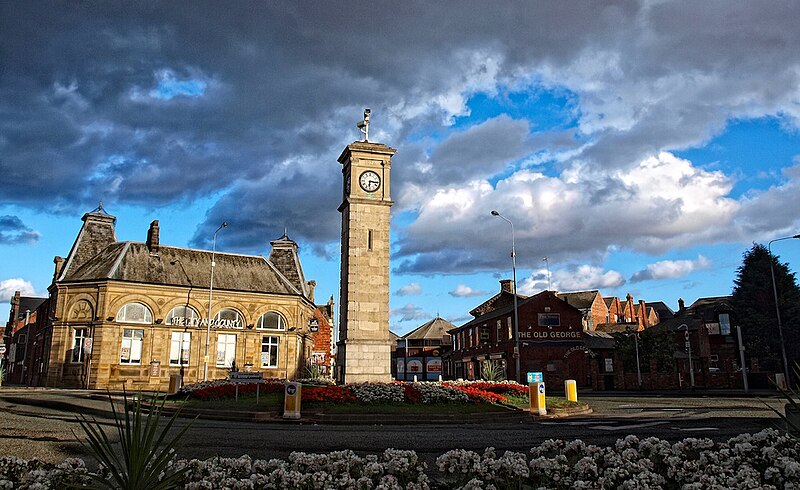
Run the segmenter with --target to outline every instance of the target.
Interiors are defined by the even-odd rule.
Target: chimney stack
[[[501,292],[506,292],[512,294],[513,294],[513,281],[509,279],[499,280],[501,287]]]
[[[62,270],[65,260],[65,259],[59,256],[55,256],[54,259],[55,268],[54,271],[53,281],[56,281],[60,274]]]
[[[159,234],[160,232],[158,219],[151,222],[147,235],[146,245],[151,255],[152,254],[158,254],[159,250]]]
[[[683,299],[679,297],[678,301],[679,309],[678,313],[681,314],[685,311],[685,303]]]

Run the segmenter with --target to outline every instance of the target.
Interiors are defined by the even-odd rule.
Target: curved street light
[[[688,348],[688,354],[689,364],[690,378],[691,388],[694,389],[695,385],[691,347],[691,342],[690,338],[689,327],[687,324],[683,323],[677,329],[678,331],[685,327],[686,330],[685,335],[686,345]]]
[[[212,307],[213,291],[213,284],[215,261],[216,236],[219,231],[228,226],[228,222],[223,222],[213,234],[212,243],[211,269],[210,272],[209,295],[206,340],[205,345],[204,370],[203,381],[208,381],[208,376],[209,352],[210,336]]]
[[[788,386],[790,377],[782,327],[778,298],[771,248],[772,243],[779,241],[791,239],[800,239],[800,234],[783,237],[771,240],[768,244],[768,251],[770,258],[770,269],[773,289],[779,335],[785,380]]]
[[[501,218],[511,225],[512,239],[512,248],[511,252],[512,264],[513,288],[513,307],[514,325],[513,332],[515,367],[515,377],[517,382],[519,383],[521,379],[520,366],[520,354],[518,332],[517,292],[516,270],[515,261],[515,241],[514,226],[512,221],[505,217],[495,210],[491,210],[491,215]]]

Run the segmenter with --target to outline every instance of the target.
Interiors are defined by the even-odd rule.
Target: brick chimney
[[[501,287],[501,292],[506,292],[512,294],[513,294],[513,281],[509,279],[499,280]]]
[[[639,322],[641,328],[645,328],[649,327],[649,319],[647,313],[647,309],[645,300],[639,300],[639,317],[640,315]]]
[[[678,302],[679,309],[678,312],[679,314],[683,314],[685,310],[685,303],[683,299],[679,297]]]
[[[151,255],[152,254],[158,254],[159,250],[159,236],[160,232],[158,219],[151,222],[147,235],[146,245]]]

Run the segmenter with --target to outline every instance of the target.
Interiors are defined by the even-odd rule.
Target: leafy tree
[[[790,366],[800,358],[800,289],[797,284],[795,273],[791,272],[787,263],[781,263],[775,255],[771,255],[764,245],[754,244],[752,248],[743,254],[743,264],[738,268],[732,295],[732,305],[735,311],[736,323],[741,325],[746,352],[750,358],[757,358],[761,369],[778,371],[782,369],[781,350],[770,267],[771,262],[774,270],[786,351]]]
[[[645,373],[650,372],[650,361],[655,360],[656,368],[659,372],[669,372],[674,370],[674,359],[675,345],[673,333],[667,330],[659,329],[647,329],[639,333],[638,346],[641,372]],[[636,373],[636,347],[633,333],[616,334],[616,347],[623,362],[625,373]]]

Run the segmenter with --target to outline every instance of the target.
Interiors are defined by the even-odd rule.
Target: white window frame
[[[266,330],[285,331],[286,329],[287,323],[286,319],[283,315],[276,311],[268,311],[259,317],[259,319],[256,325],[257,329],[262,330]],[[278,320],[278,327],[263,326],[268,315],[273,315],[277,316]]]
[[[131,302],[122,306],[119,310],[116,316],[116,321],[124,323],[151,324],[153,323],[153,314],[149,307],[143,303],[139,302]],[[129,307],[141,307],[144,311],[144,320],[133,320],[127,319],[127,311]]]
[[[218,328],[243,329],[245,325],[244,324],[244,317],[241,312],[234,308],[226,307],[217,312],[212,323],[212,326]],[[236,314],[236,325],[221,325],[222,320],[221,315],[228,312],[232,312]],[[233,321],[228,319],[223,320],[226,321]]]
[[[263,368],[278,368],[280,345],[280,336],[262,336],[260,366]],[[267,353],[266,362],[265,361],[265,354]],[[272,354],[274,348],[274,358]]]
[[[230,368],[236,357],[236,334],[219,333],[218,336],[217,343],[216,366],[219,367]]]
[[[83,363],[85,360],[85,339],[89,337],[89,327],[74,327],[72,330],[73,335],[72,352],[72,356],[70,360],[71,363]],[[81,335],[78,335],[80,331]]]
[[[191,341],[191,332],[173,331],[171,335],[170,351],[169,366],[187,366],[189,365]],[[189,353],[188,356],[183,356],[183,352]]]
[[[129,365],[140,365],[141,363],[144,329],[129,329],[125,328],[123,331],[120,358],[120,364]],[[128,357],[126,361],[124,354],[127,347]],[[135,354],[138,350],[138,359],[134,359]],[[139,335],[136,335],[137,331]]]

